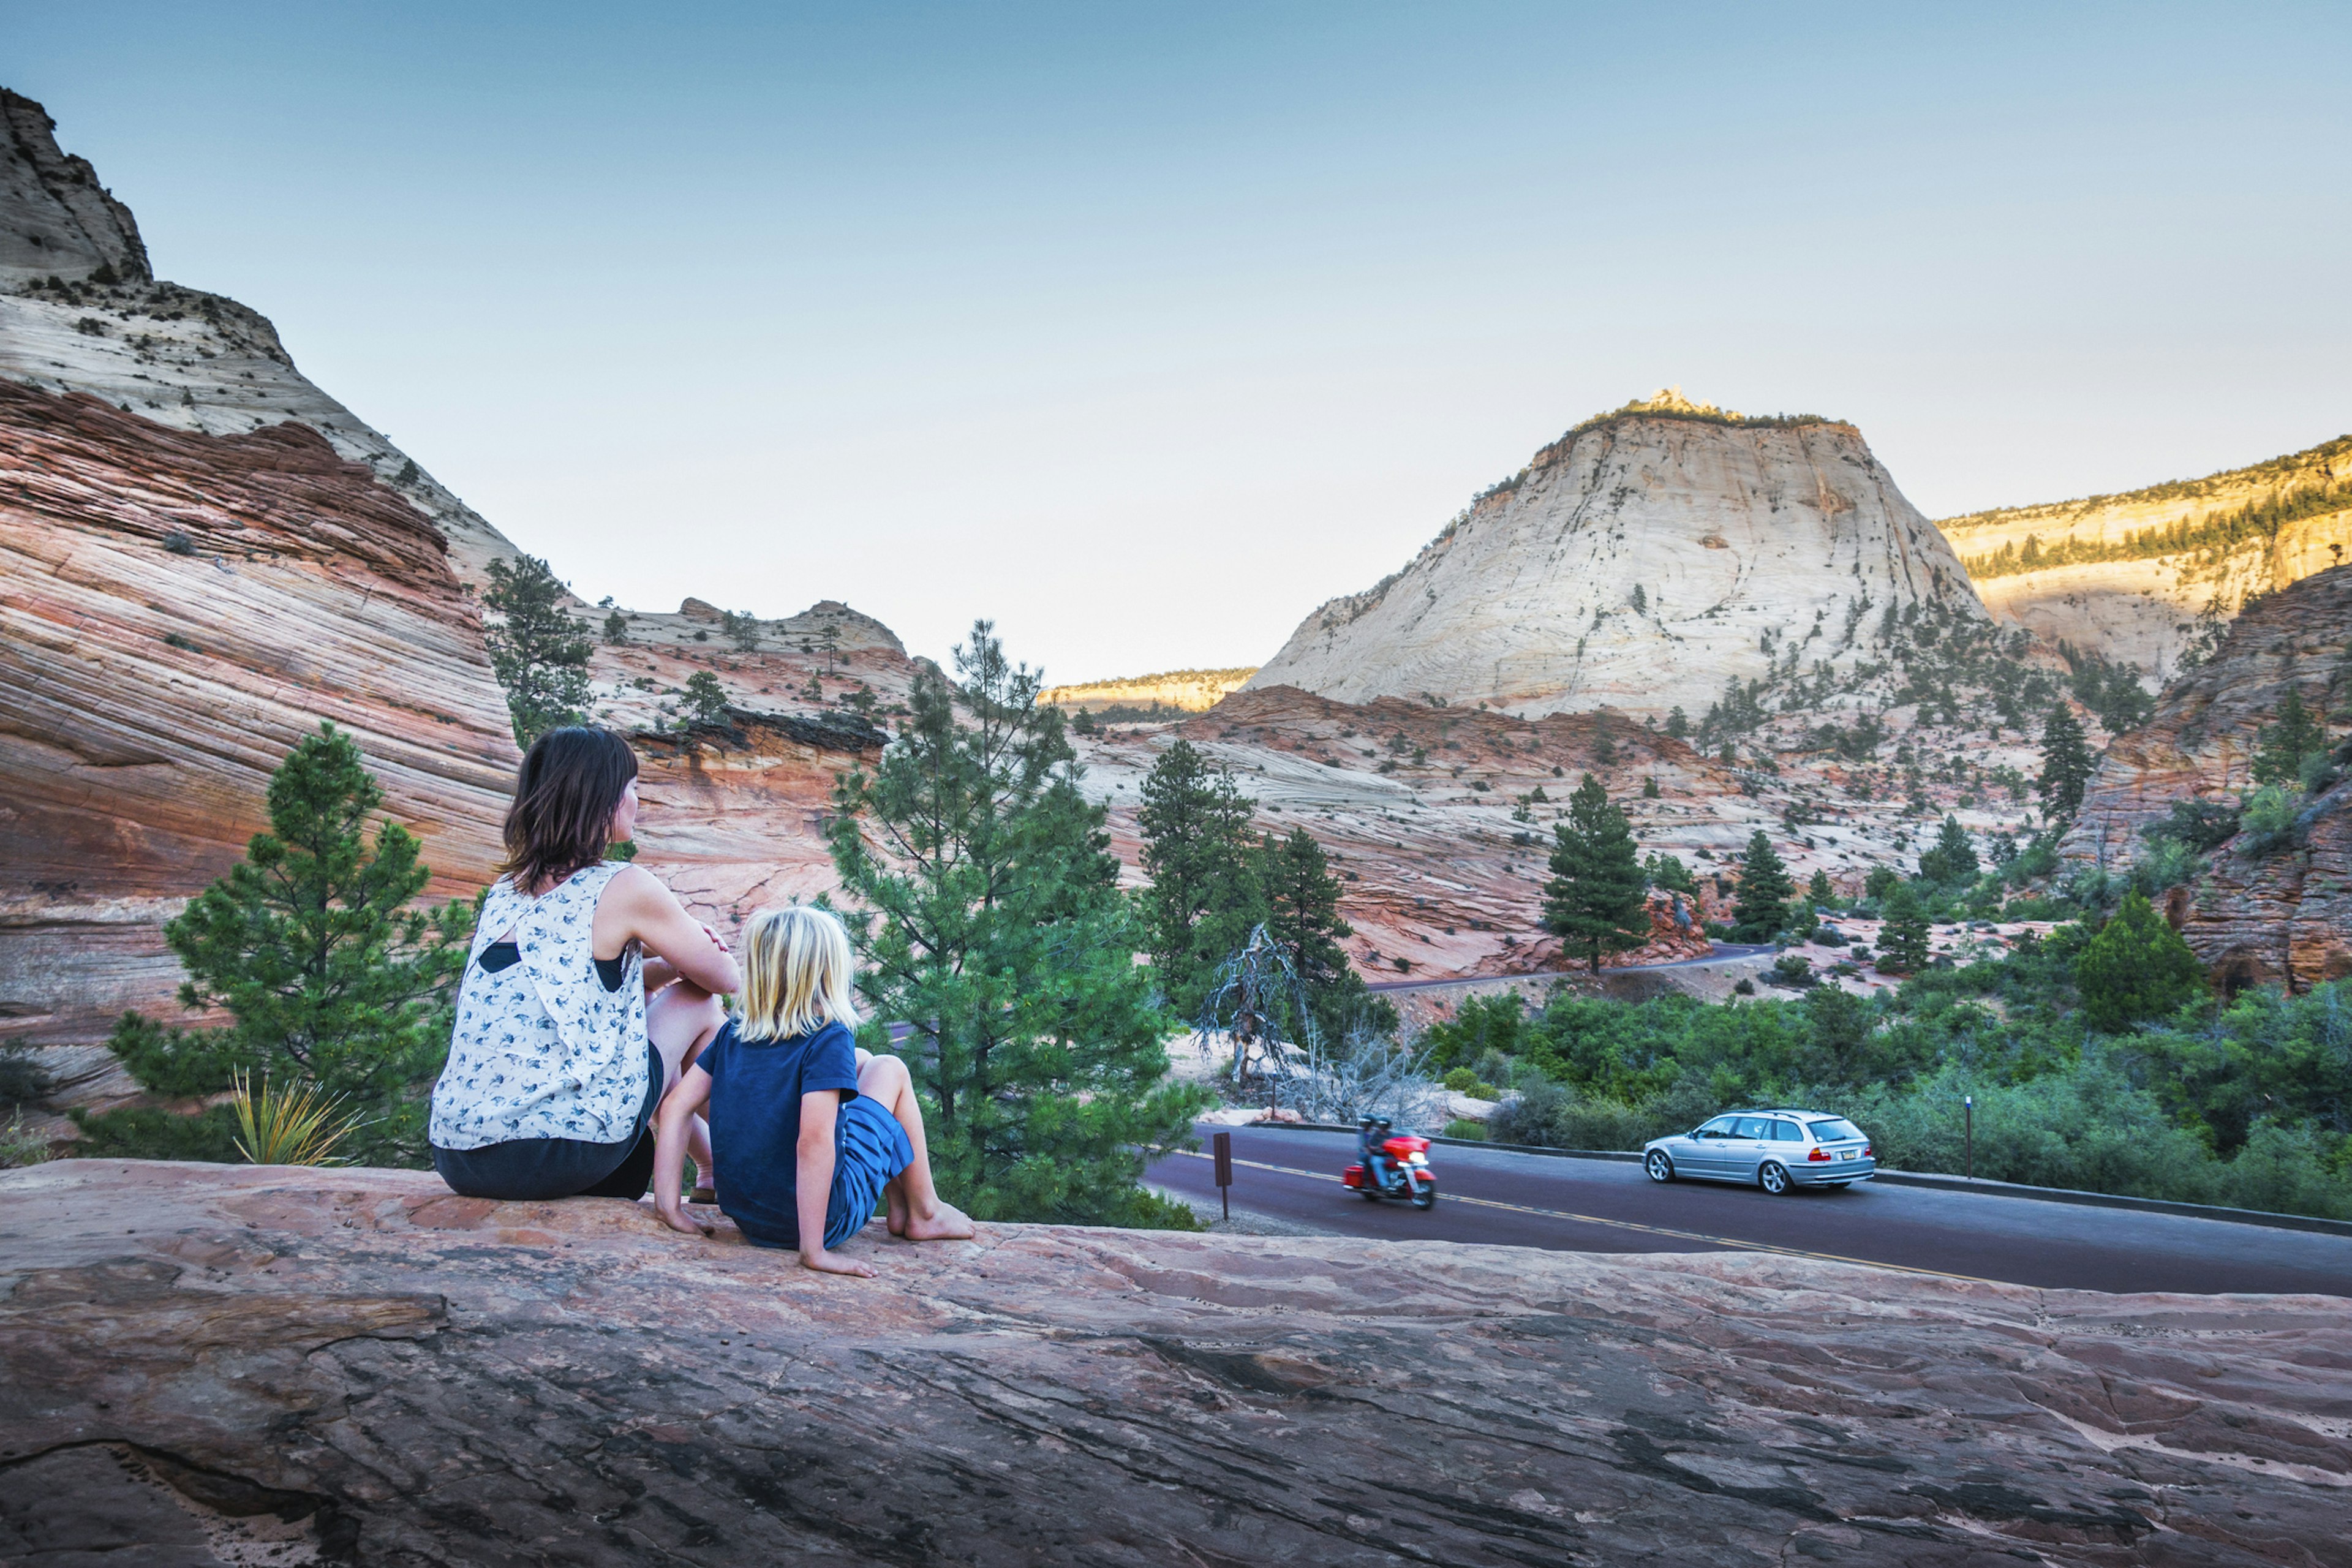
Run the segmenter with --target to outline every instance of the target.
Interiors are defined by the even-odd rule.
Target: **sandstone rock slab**
[[[1596,1257],[1483,1247],[988,1226],[973,1244],[917,1249],[869,1234],[849,1245],[881,1278],[827,1281],[734,1240],[672,1237],[643,1207],[608,1200],[510,1205],[455,1198],[425,1173],[67,1162],[0,1178],[0,1557],[192,1563],[300,1560],[394,1563],[2341,1563],[2352,1470],[2352,1332],[2337,1298],[2181,1298],[2043,1291],[1754,1255]]]

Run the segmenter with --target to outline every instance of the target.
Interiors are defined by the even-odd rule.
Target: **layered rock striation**
[[[2121,868],[2147,850],[2143,829],[2168,816],[2175,803],[2200,799],[2231,803],[2250,789],[2261,734],[2292,689],[2314,714],[2330,714],[2352,696],[2352,564],[2319,573],[2252,602],[2231,624],[2213,658],[2165,689],[2151,722],[2109,743],[2061,852],[2076,863]],[[2177,896],[2171,912],[2184,937],[2225,984],[2284,983],[2297,990],[2352,973],[2352,784],[2338,784],[2305,805],[2291,842],[2257,851],[2244,837],[2221,847],[2193,887]]]
[[[170,430],[91,398],[0,382],[0,769],[7,797],[0,819],[0,1034],[63,1045],[101,1037],[126,1006],[173,1014],[178,967],[162,945],[160,922],[242,856],[247,837],[264,826],[268,778],[298,740],[326,719],[352,732],[386,791],[388,812],[420,834],[439,895],[464,894],[488,883],[517,754],[474,605],[460,590],[442,534],[404,500],[298,423],[226,437]]]
[[[610,1200],[512,1205],[455,1197],[430,1173],[69,1163],[0,1175],[0,1557],[19,1561],[697,1563],[1558,1563],[1765,1561],[1950,1568],[2020,1560],[2071,1564],[2333,1563],[2352,1460],[2336,1378],[2352,1351],[2337,1299],[2076,1294],[1749,1254],[1587,1256],[1467,1246],[987,1226],[973,1243],[914,1247],[869,1232],[846,1245],[879,1279],[824,1279],[775,1252],[667,1233],[646,1206]]]
[[[1695,715],[1721,694],[1727,679],[1769,679],[1788,649],[1803,645],[1806,660],[1859,661],[1855,637],[1867,618],[1919,604],[1979,620],[1984,614],[1952,549],[1900,492],[1853,426],[1808,417],[1749,419],[1663,394],[1573,428],[1516,475],[1484,493],[1403,570],[1364,593],[1331,601],[1311,614],[1250,683],[1255,689],[1285,685],[1357,703],[1385,696],[1486,705],[1525,716],[1608,708],[1662,719],[1677,705]]]
[[[2347,562],[2352,548],[2352,436],[2260,464],[2122,494],[1979,512],[1945,520],[1938,525],[1963,558],[1979,594],[1996,616],[2110,660],[2137,665],[2158,686],[2249,600]]]

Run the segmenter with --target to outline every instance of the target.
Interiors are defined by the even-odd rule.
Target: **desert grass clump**
[[[354,1119],[338,1116],[341,1097],[325,1095],[315,1083],[302,1082],[290,1088],[276,1086],[265,1076],[257,1090],[247,1073],[236,1073],[232,1104],[237,1130],[236,1147],[247,1163],[256,1164],[320,1166],[349,1163],[333,1151],[354,1130]]]
[[[25,1127],[23,1110],[18,1109],[5,1126],[0,1126],[0,1170],[22,1168],[47,1162],[50,1157],[48,1141]]]

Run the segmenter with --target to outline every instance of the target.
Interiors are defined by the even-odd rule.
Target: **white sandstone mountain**
[[[1769,679],[1776,668],[1849,665],[1866,657],[1872,623],[1913,603],[1981,620],[1986,614],[1956,555],[1932,523],[1906,500],[1853,426],[1807,416],[1749,418],[1664,392],[1580,425],[1537,454],[1528,468],[1483,494],[1402,571],[1363,593],[1330,601],[1307,617],[1249,686],[1287,685],[1349,702],[1391,696],[1479,704],[1524,716],[1607,708],[1663,717],[1678,705],[1696,716],[1733,680]]]

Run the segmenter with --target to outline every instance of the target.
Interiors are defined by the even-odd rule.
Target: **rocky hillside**
[[[2209,650],[2220,626],[2248,600],[2346,562],[2352,548],[2352,436],[2258,465],[2117,495],[1973,513],[1939,522],[1989,608],[2000,617],[2116,661],[2137,665],[2156,686],[2179,670],[2185,656]]]
[[[0,1176],[0,1558],[14,1562],[691,1564],[1521,1564],[1639,1563],[2240,1564],[2329,1563],[2352,1457],[2342,1422],[2340,1300],[2050,1291],[1748,1253],[1589,1255],[1433,1243],[1240,1237],[989,1225],[973,1243],[914,1247],[869,1233],[846,1244],[879,1278],[828,1280],[743,1245],[723,1219],[711,1241],[667,1233],[646,1206],[603,1200],[510,1205],[452,1196],[432,1173],[70,1162]]]
[[[1190,669],[1057,686],[1046,689],[1041,695],[1044,702],[1066,709],[1096,711],[1111,709],[1205,710],[1246,683],[1255,672],[1255,666],[1215,669]]]
[[[391,813],[420,832],[442,893],[466,893],[488,881],[517,752],[469,585],[481,561],[513,549],[372,429],[300,376],[265,318],[232,301],[153,279],[134,219],[82,161],[61,154],[39,104],[0,97],[0,773],[8,803],[0,821],[0,1032],[58,1047],[58,1076],[69,1084],[103,1075],[103,1055],[87,1049],[127,1006],[172,1013],[178,970],[161,942],[160,922],[236,859],[261,825],[268,776],[299,736],[327,718],[353,732],[385,785]]]
[[[1363,593],[1332,601],[1311,614],[1250,683],[1256,689],[1285,685],[1352,702],[1385,696],[1490,707],[1523,716],[1606,708],[1662,720],[1677,705],[1696,715],[1732,680],[1767,679],[1790,658],[1848,668],[1867,658],[1862,637],[1887,615],[1926,606],[1979,620],[1984,613],[1948,545],[1901,494],[1853,426],[1811,417],[1750,418],[1689,403],[1670,391],[1578,426],[1538,453],[1527,468],[1482,494],[1403,570]]]
[[[2150,850],[2141,830],[2170,815],[2177,802],[2201,801],[2228,809],[2252,787],[2252,766],[2263,727],[2273,721],[2290,689],[2341,740],[2352,699],[2352,564],[2325,571],[2255,600],[2232,622],[2211,659],[2168,686],[2150,722],[2108,745],[2062,853],[2081,865],[2123,868]],[[2169,911],[2189,943],[2228,985],[2282,981],[2297,989],[2352,973],[2352,783],[2339,783],[2302,805],[2292,834],[2273,844],[2242,833],[2216,848],[2191,883],[2175,891]]]

